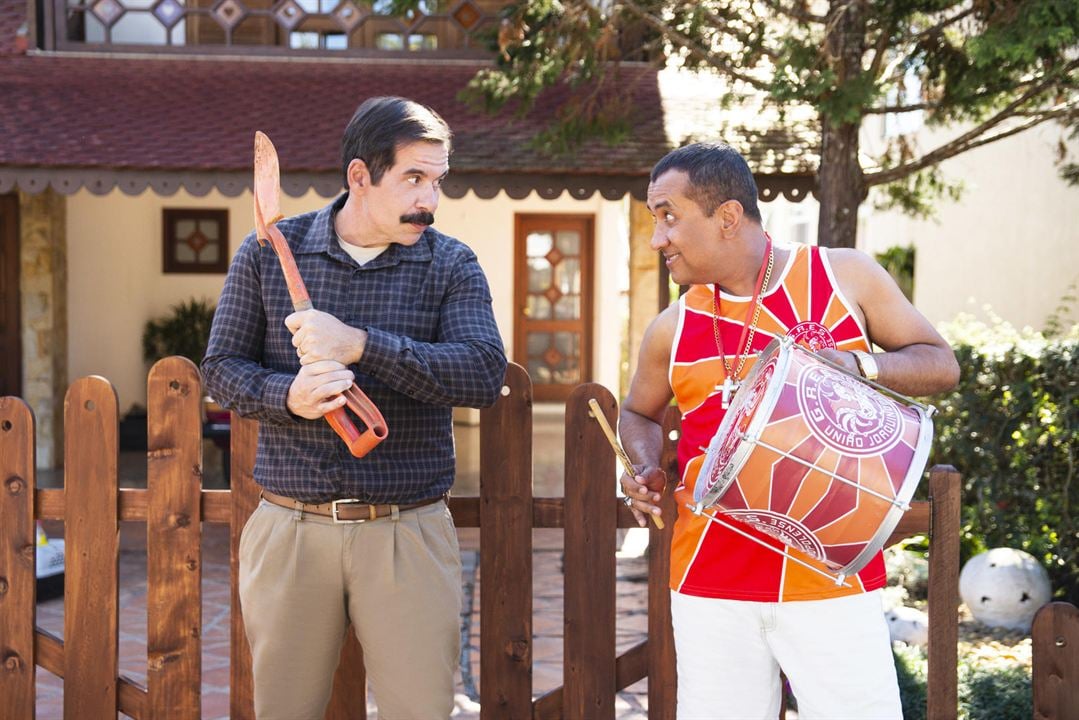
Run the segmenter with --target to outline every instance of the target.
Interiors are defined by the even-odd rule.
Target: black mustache
[[[411,214],[404,215],[400,217],[401,224],[416,224],[430,226],[434,224],[434,215],[430,212],[423,211]]]

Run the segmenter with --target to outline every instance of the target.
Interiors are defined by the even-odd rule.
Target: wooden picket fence
[[[118,488],[118,397],[105,379],[90,376],[72,383],[65,400],[65,488],[36,489],[33,414],[19,398],[0,398],[0,655],[0,691],[6,719],[25,720],[35,716],[35,670],[38,665],[64,679],[64,718],[113,718],[118,710],[134,718],[194,719],[200,717],[201,667],[201,523],[227,523],[231,531],[231,718],[253,718],[250,656],[243,630],[236,584],[238,536],[259,498],[252,476],[257,424],[233,417],[230,490],[201,489],[201,386],[198,371],[189,361],[174,357],[157,362],[148,377],[148,488]],[[598,424],[589,417],[588,399],[595,398],[612,425],[618,412],[615,398],[600,384],[581,385],[570,396],[566,407],[565,498],[532,497],[532,403],[530,379],[520,366],[510,365],[500,401],[480,414],[480,497],[453,497],[449,504],[457,527],[481,527],[480,703],[483,720],[578,718],[614,719],[616,692],[647,676],[649,718],[674,718],[676,678],[667,584],[670,531],[649,530],[648,639],[617,657],[615,649],[615,528],[636,527],[631,514],[614,496],[615,458]],[[930,533],[930,622],[928,711],[931,718],[956,718],[959,476],[951,467],[934,467],[929,476],[930,501],[913,504],[888,544],[915,533]],[[532,528],[562,528],[565,534],[564,685],[535,699],[532,692]],[[118,674],[119,521],[145,521],[147,536],[147,676],[145,687]],[[67,562],[63,640],[35,626],[35,519],[64,520]],[[366,718],[362,651],[350,633],[337,674],[328,718]],[[1074,656],[1059,653],[1059,641],[1043,643],[1049,675],[1075,678]],[[1044,693],[1045,718],[1064,718],[1062,700],[1073,688]],[[675,469],[678,414],[670,411],[664,467]],[[1075,623],[1054,616],[1041,622],[1076,648]],[[676,511],[669,493],[663,509],[669,518]]]

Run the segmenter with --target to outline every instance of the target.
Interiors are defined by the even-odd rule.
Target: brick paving
[[[203,593],[202,716],[207,720],[229,718],[229,603],[228,536],[227,526],[205,523],[203,533]],[[533,585],[533,694],[535,698],[562,684],[563,607],[562,534],[560,530],[536,530],[534,534]],[[120,674],[144,686],[146,681],[146,589],[145,524],[125,523],[121,524],[119,656]],[[463,564],[462,663],[454,718],[471,719],[479,717],[480,618],[479,531],[471,527],[459,530]],[[647,625],[645,559],[629,557],[617,560],[617,645],[620,653],[644,639]],[[538,415],[534,421],[535,493],[538,497],[562,495],[562,418],[555,415]],[[63,715],[63,681],[39,666],[37,673],[37,717],[41,720],[59,720]],[[478,430],[458,427],[459,456],[463,459],[454,493],[477,495],[477,469],[468,463],[478,456]],[[617,695],[615,716],[621,720],[642,720],[647,717],[647,680],[643,680]],[[38,602],[37,625],[58,636],[63,637],[63,597]],[[122,486],[145,486],[145,457],[140,453],[123,453],[121,460]],[[219,481],[210,470],[213,461],[207,449],[207,487]],[[56,474],[38,479],[41,486],[56,486],[60,481]],[[48,523],[50,537],[63,536],[61,523]],[[370,718],[377,717],[377,698],[369,697]]]

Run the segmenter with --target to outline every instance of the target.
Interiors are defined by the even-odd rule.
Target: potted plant
[[[168,314],[147,321],[142,335],[143,359],[152,364],[163,358],[175,355],[186,357],[197,365],[201,363],[205,353],[215,308],[211,301],[193,298],[172,306]],[[120,442],[122,450],[147,450],[146,409],[139,405],[133,405],[120,424]]]
[[[199,366],[203,358],[207,345],[215,308],[211,301],[192,298],[173,306],[167,315],[149,320],[146,324],[142,338],[144,359],[152,364],[165,357],[176,355],[184,356]]]

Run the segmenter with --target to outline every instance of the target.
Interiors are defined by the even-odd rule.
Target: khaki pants
[[[367,676],[382,718],[393,720],[431,720],[448,717],[453,709],[454,684],[460,648],[461,566],[455,528],[444,501],[364,523],[335,525],[330,518],[301,513],[262,501],[244,527],[239,549],[239,590],[246,633],[252,650],[256,717],[260,720],[322,720],[329,698],[347,623],[351,621],[363,650]]]

